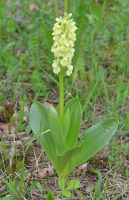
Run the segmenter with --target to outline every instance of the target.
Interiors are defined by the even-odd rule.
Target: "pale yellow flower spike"
[[[71,18],[72,14],[69,14],[65,13],[63,17],[57,18],[56,19],[56,23],[54,24],[53,31],[52,36],[53,34],[53,39],[54,43],[51,50],[54,53],[55,59],[53,62],[53,71],[56,75],[57,74],[61,71],[61,67],[64,67],[62,68],[66,69],[66,75],[69,76],[71,75],[73,70],[73,66],[71,64],[75,49],[74,48],[74,44],[76,40],[76,33],[77,28],[74,21]]]

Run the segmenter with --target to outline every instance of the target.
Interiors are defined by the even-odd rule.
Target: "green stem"
[[[59,75],[59,110],[61,122],[63,123],[64,111],[64,85],[63,74],[63,70],[62,67]],[[68,0],[64,0],[64,12],[67,12],[68,10]]]
[[[68,10],[68,1],[70,0],[64,0],[64,12],[66,12],[67,14]]]
[[[58,0],[55,0],[55,15],[58,16]]]
[[[60,97],[59,102],[59,109],[61,121],[63,121],[64,109],[64,86],[63,75],[63,71],[61,68],[61,71],[59,75],[59,99]]]

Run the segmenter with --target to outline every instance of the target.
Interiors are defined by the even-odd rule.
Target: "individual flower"
[[[66,72],[67,76],[70,76],[71,75],[73,70],[73,66],[71,65],[70,65],[67,70]]]
[[[53,71],[56,75],[57,74],[61,71],[62,67],[64,69],[66,69],[66,73],[69,77],[71,75],[73,70],[73,66],[71,65],[74,54],[75,49],[74,48],[74,44],[76,40],[76,33],[77,28],[74,21],[71,18],[72,14],[69,14],[65,13],[63,17],[56,18],[56,23],[54,24],[53,31],[52,36],[53,34],[53,39],[54,43],[51,50],[54,53],[55,59],[53,62]]]
[[[58,60],[54,60],[52,67],[53,65],[53,71],[56,75],[57,74],[60,72],[59,62],[56,61]]]

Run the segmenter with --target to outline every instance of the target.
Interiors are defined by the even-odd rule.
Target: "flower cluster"
[[[70,76],[73,70],[73,66],[71,64],[75,49],[74,48],[74,44],[76,39],[76,35],[75,33],[77,29],[77,28],[74,21],[71,18],[72,14],[68,14],[66,13],[65,12],[64,17],[56,18],[56,23],[54,24],[53,33],[53,37],[54,43],[51,50],[54,53],[55,59],[53,63],[53,71],[56,75],[57,74],[61,71],[61,67],[66,67],[67,70],[66,73],[69,77]]]

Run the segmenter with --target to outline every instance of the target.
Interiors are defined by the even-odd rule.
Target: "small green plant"
[[[47,198],[47,200],[55,200],[54,196],[53,196],[52,192],[49,191]]]
[[[64,81],[65,71],[67,76],[71,75],[73,70],[73,66],[71,65],[74,52],[74,45],[76,38],[76,32],[75,34],[77,28],[74,21],[71,18],[72,14],[65,13],[63,17],[57,18],[53,30],[53,37],[54,43],[52,47],[52,52],[54,53],[55,59],[53,63],[53,72],[59,76],[59,93],[60,95],[59,108],[55,109],[52,105],[48,107],[40,103],[34,102],[31,108],[29,117],[31,129],[32,129],[36,137],[37,138],[47,154],[59,177],[62,178],[66,178],[75,168],[84,163],[88,160],[110,140],[116,131],[118,126],[118,121],[113,118],[107,119],[93,126],[84,132],[82,137],[79,136],[82,119],[82,108],[78,97],[73,98],[64,105]]]
[[[106,191],[107,193],[106,188],[105,182],[103,185],[103,181],[101,172],[97,170],[93,170],[93,174],[94,172],[98,177],[98,181],[96,182],[92,197],[93,200],[99,200],[106,199],[108,198],[104,196],[106,196]],[[103,191],[101,191],[102,189],[102,184],[103,186]]]
[[[59,179],[58,183],[61,190],[62,198],[63,196],[67,198],[72,198],[73,196],[72,192],[75,191],[75,190],[80,188],[80,184],[79,180],[75,179],[70,180],[68,184],[66,185],[65,179],[61,178],[62,179]]]
[[[19,199],[19,194],[17,185],[17,181],[15,180],[10,179],[8,180],[4,180],[4,181],[7,186],[9,191],[12,195],[13,197]],[[12,197],[12,199],[13,199],[13,198]]]
[[[11,196],[9,195],[6,196],[1,198],[1,200],[12,200]]]

